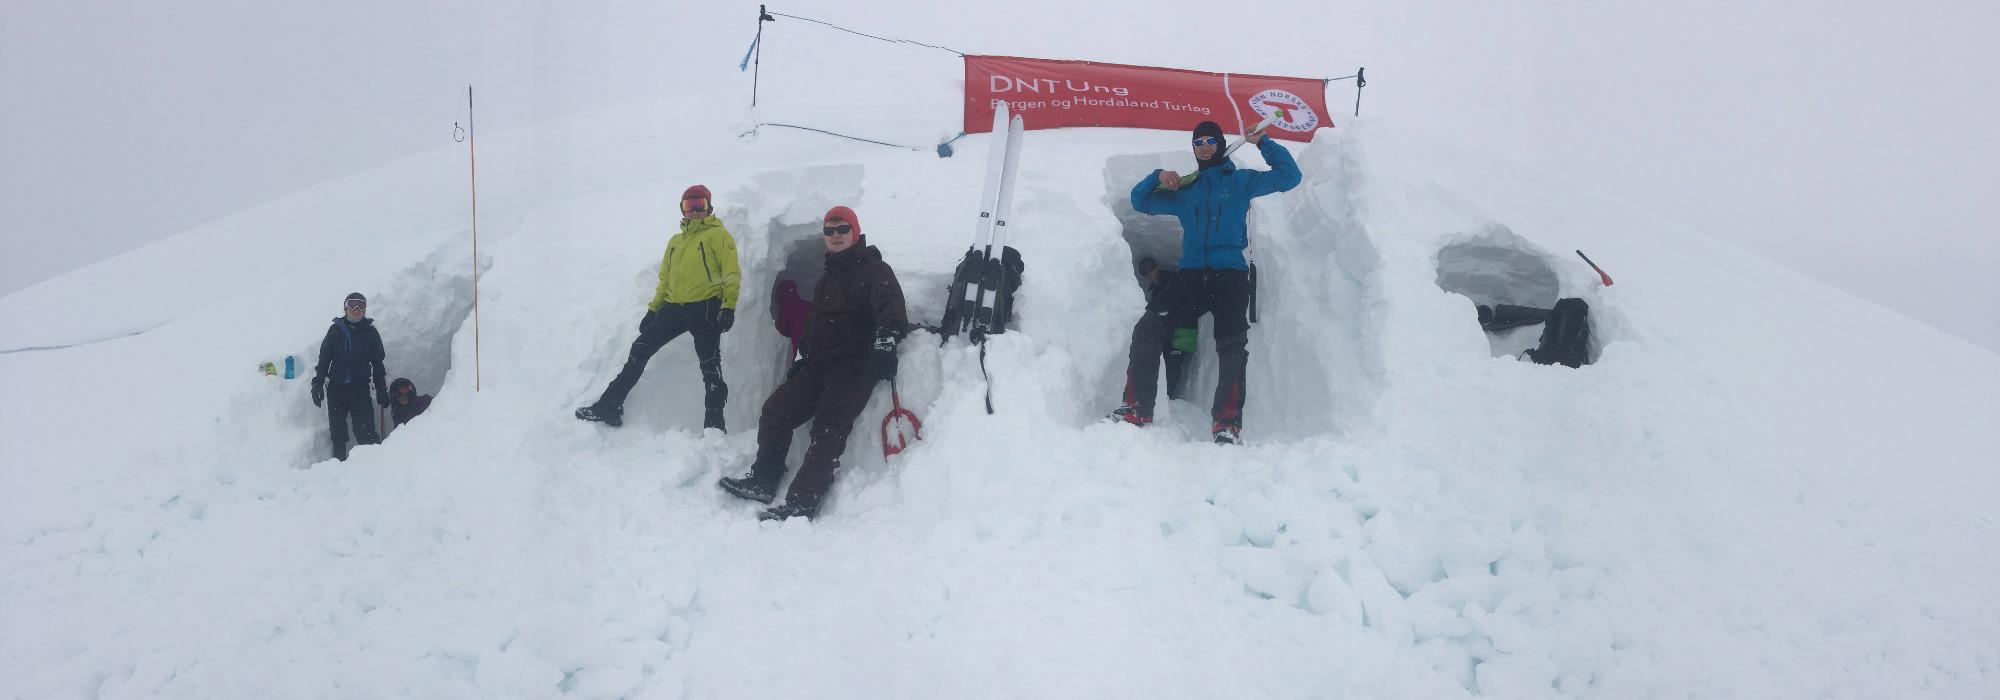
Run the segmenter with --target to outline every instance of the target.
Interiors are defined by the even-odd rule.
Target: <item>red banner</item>
[[[1222,73],[1104,63],[993,56],[965,56],[964,132],[989,132],[997,102],[1006,101],[1014,114],[1022,115],[1027,130],[1067,127],[1124,127],[1188,131],[1202,120],[1216,121],[1227,133],[1240,134],[1280,108],[1287,117],[1274,122],[1267,135],[1284,140],[1310,141],[1315,129],[1333,127],[1324,99],[1324,81],[1320,79]]]

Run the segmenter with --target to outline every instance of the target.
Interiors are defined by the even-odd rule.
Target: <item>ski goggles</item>
[[[824,226],[822,230],[823,236],[845,235],[851,233],[853,229],[852,224],[842,223],[841,224]]]
[[[345,303],[345,308],[350,310],[365,311],[367,305],[365,301],[361,300],[347,300]]]
[[[1218,137],[1208,136],[1193,139],[1193,145],[1198,147],[1201,146],[1213,146],[1218,144]]]
[[[693,198],[691,199],[682,200],[681,205],[683,213],[704,212],[710,210],[711,206],[710,200],[703,198]]]
[[[394,395],[398,397],[407,397],[413,395],[415,391],[413,386],[406,385],[396,387],[393,391]]]

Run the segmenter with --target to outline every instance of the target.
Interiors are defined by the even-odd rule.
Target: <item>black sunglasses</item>
[[[851,233],[853,229],[852,225],[844,223],[837,225],[823,227],[822,232],[823,236],[844,235]]]

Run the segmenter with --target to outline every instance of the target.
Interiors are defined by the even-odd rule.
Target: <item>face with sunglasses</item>
[[[1192,144],[1193,154],[1198,161],[1207,161],[1215,156],[1219,147],[1220,138],[1213,136],[1201,136],[1193,139]]]
[[[357,299],[345,301],[345,316],[352,322],[359,322],[365,317],[366,305],[365,301]]]
[[[852,247],[856,243],[852,224],[842,219],[831,218],[823,221],[822,232],[827,251],[831,253],[839,253]]]

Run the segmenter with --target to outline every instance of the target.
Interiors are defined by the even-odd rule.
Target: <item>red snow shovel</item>
[[[881,426],[881,434],[885,459],[901,452],[908,447],[910,439],[921,440],[921,422],[917,415],[901,406],[899,393],[896,388],[895,380],[890,378],[893,408],[883,420]],[[891,423],[897,424],[895,442],[890,441]],[[906,436],[902,423],[908,423],[909,431]]]

